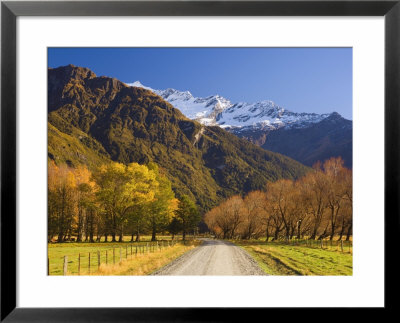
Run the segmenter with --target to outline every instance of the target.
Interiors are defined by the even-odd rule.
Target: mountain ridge
[[[265,149],[286,155],[308,166],[331,157],[343,157],[346,167],[352,168],[352,121],[344,118],[337,112],[323,114],[309,113],[296,113],[283,108],[268,100],[252,103],[241,102],[233,104],[229,99],[216,95],[203,98],[195,97],[188,91],[181,91],[170,88],[163,90],[155,90],[137,81],[126,85],[145,88],[159,95],[177,108],[189,118],[206,125],[217,125],[240,137],[245,139]],[[344,129],[345,136],[340,134],[341,129]]]
[[[241,102],[233,103],[228,99],[217,94],[205,97],[195,97],[188,91],[182,91],[171,88],[163,90],[159,90],[143,85],[139,80],[132,83],[126,83],[128,86],[139,87],[152,91],[162,97],[177,108],[190,119],[195,120],[207,125],[219,125],[225,128],[240,128],[245,131],[248,128],[257,128],[275,130],[284,127],[303,127],[313,123],[317,123],[330,116],[339,113],[335,112],[322,114],[302,112],[302,113],[293,112],[282,107],[269,100],[264,100],[252,103],[246,102]]]

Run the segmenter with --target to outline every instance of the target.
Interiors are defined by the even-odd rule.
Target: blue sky
[[[180,90],[188,90],[195,96],[203,97],[216,94],[226,97],[234,103],[239,101],[252,102],[264,100],[271,100],[289,110],[296,112],[304,112],[327,113],[335,111],[348,119],[352,119],[352,48],[346,48],[48,48],[48,64],[50,68],[71,64],[90,68],[99,76],[110,76],[127,83],[132,83],[138,80],[144,85],[157,89],[174,88]]]

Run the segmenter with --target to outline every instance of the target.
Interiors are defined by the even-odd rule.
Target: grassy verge
[[[148,242],[132,243],[74,243],[48,244],[49,270],[49,275],[63,275],[64,256],[67,256],[68,270],[68,275],[146,275],[158,269],[180,256],[187,251],[197,246],[200,242],[195,240],[185,242],[179,241],[175,241],[173,245],[171,241]],[[89,268],[89,253],[90,255],[90,271]],[[99,256],[100,258],[100,267],[99,264]]]
[[[352,253],[349,249],[342,252],[340,249],[327,247],[323,249],[305,245],[294,245],[281,242],[249,241],[235,241],[235,243],[249,252],[259,264],[262,269],[268,274],[273,275],[316,275],[320,276],[325,275],[331,276],[344,275],[352,275],[353,270],[352,267]]]

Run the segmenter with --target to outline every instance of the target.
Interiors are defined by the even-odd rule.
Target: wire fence
[[[98,272],[101,265],[114,265],[120,263],[124,260],[129,260],[139,256],[162,251],[163,250],[177,245],[178,244],[186,244],[186,241],[170,240],[164,240],[160,241],[131,244],[126,244],[118,246],[108,247],[90,248],[90,251],[84,251],[52,258],[48,257],[48,275],[89,275]]]
[[[327,240],[319,239],[321,240],[305,239],[291,239],[284,242],[287,244],[297,245],[315,248],[318,248],[330,250],[334,250],[344,252],[352,252],[352,241],[348,240]]]
[[[328,240],[300,239],[286,239],[282,239],[265,241],[266,240],[257,240],[259,241],[252,240],[240,240],[240,243],[245,245],[248,244],[254,244],[254,243],[262,245],[268,244],[275,245],[283,245],[287,246],[287,245],[307,247],[312,248],[316,248],[326,250],[353,253],[353,244],[352,240]]]
[[[348,252],[352,253],[353,247],[353,242],[350,240],[327,240],[321,239],[317,240],[311,239],[282,239],[284,240],[267,241],[263,242],[267,244],[269,243],[289,245],[298,246],[303,246],[313,248],[317,248],[326,250],[330,250],[344,252]]]

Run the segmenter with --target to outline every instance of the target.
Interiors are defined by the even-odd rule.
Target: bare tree
[[[324,217],[327,206],[327,187],[326,178],[325,174],[321,171],[319,163],[314,166],[314,170],[301,179],[302,192],[303,196],[303,201],[308,210],[308,212],[313,218],[313,227],[311,230],[311,234],[310,239],[315,239]]]
[[[258,191],[251,192],[244,198],[242,211],[243,215],[243,222],[242,226],[241,235],[243,239],[249,239],[253,237],[257,237],[263,233],[265,229],[263,221],[266,217],[265,205],[266,201],[266,196],[265,192]]]

